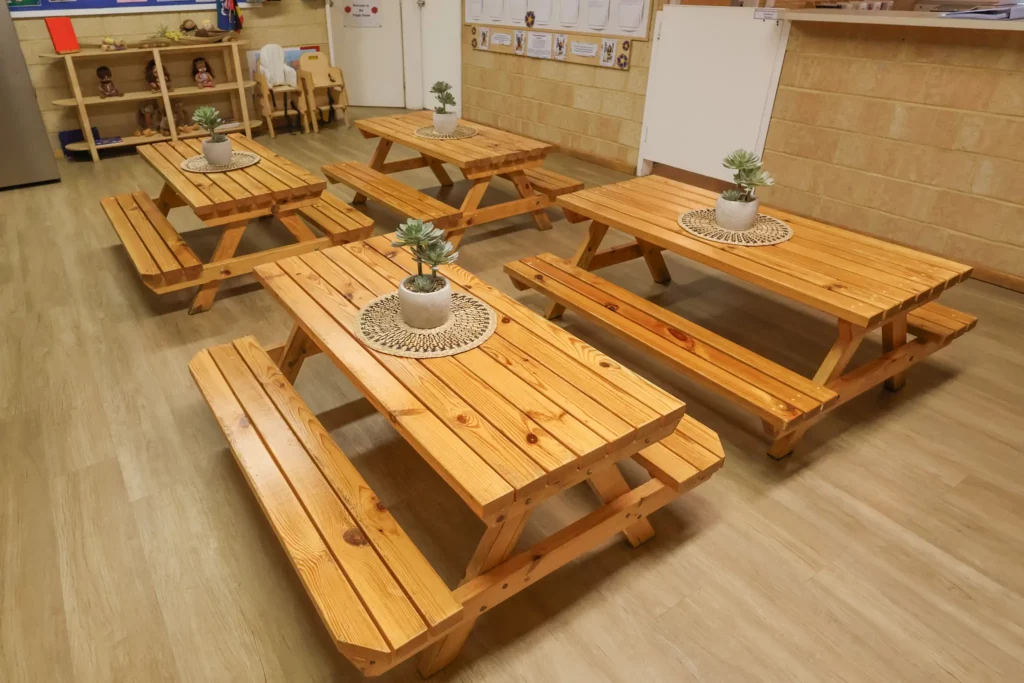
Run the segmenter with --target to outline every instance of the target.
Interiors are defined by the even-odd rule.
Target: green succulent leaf
[[[774,184],[774,178],[762,169],[762,162],[759,156],[748,150],[737,149],[726,156],[722,163],[724,167],[735,171],[733,178],[737,188],[723,192],[722,197],[732,201],[753,201],[757,187],[769,186]]]
[[[455,98],[451,91],[453,86],[444,81],[437,81],[432,87],[430,92],[435,95],[435,99],[439,102],[440,106],[434,108],[434,112],[441,114],[449,113],[447,109],[448,105],[453,107],[457,104]]]
[[[205,106],[197,107],[193,114],[193,122],[197,124],[205,130],[211,135],[214,142],[221,142],[227,139],[223,133],[216,132],[217,128],[225,123],[216,108],[212,106],[207,105]]]

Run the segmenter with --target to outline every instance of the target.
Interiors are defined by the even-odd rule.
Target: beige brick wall
[[[764,155],[766,167],[775,174],[779,185],[762,192],[766,203],[1018,277],[1024,276],[1024,35],[1016,32],[798,23],[793,25]]]
[[[43,19],[18,19],[14,23],[36,92],[41,112],[54,149],[58,149],[56,132],[79,127],[75,108],[53,106],[54,99],[72,97],[62,61],[43,57],[54,51]],[[324,0],[286,0],[243,11],[245,26],[242,37],[250,43],[243,49],[256,49],[266,43],[275,42],[284,46],[317,45],[325,52],[328,48]],[[178,26],[185,18],[216,21],[215,11],[72,17],[72,22],[81,45],[98,44],[104,36],[122,38],[130,42],[140,40],[154,34],[160,26]],[[99,127],[102,135],[125,134],[124,126],[131,127],[131,116],[112,110],[122,105],[106,105],[90,109],[93,125]],[[117,64],[134,64],[138,58],[125,56],[108,60],[115,73],[115,82],[123,91],[135,88],[131,81],[118,76]],[[94,94],[96,77],[82,75],[80,79],[84,94]],[[176,68],[171,68],[172,82],[186,84],[185,78],[176,79],[176,71],[187,68],[184,63]],[[250,103],[250,117],[255,114]]]
[[[472,48],[470,28],[463,27],[463,115],[467,118],[560,146],[564,151],[627,171],[635,170],[638,154],[651,48],[651,42],[633,41],[632,62],[628,71],[481,51]],[[664,4],[664,0],[653,0],[655,12]]]

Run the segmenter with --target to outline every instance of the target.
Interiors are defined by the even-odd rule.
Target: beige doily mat
[[[437,328],[423,330],[407,326],[402,320],[398,292],[393,292],[376,299],[360,310],[357,321],[357,333],[360,340],[368,347],[390,355],[412,358],[432,358],[455,355],[476,348],[490,337],[496,329],[497,318],[492,308],[477,298],[458,292],[452,293],[452,313],[447,323]]]
[[[792,228],[780,220],[758,213],[754,226],[748,231],[736,231],[720,228],[715,219],[715,208],[688,211],[679,217],[678,223],[683,229],[697,237],[709,241],[740,246],[767,246],[785,242],[793,236]]]
[[[414,131],[414,136],[422,138],[440,140],[454,140],[470,138],[478,134],[478,130],[472,127],[459,125],[452,133],[445,134],[439,133],[432,125],[418,128]]]
[[[226,172],[240,169],[257,164],[261,160],[260,156],[254,153],[246,151],[233,151],[231,164],[225,165],[213,165],[208,162],[204,156],[199,155],[186,159],[180,164],[181,168],[187,171],[198,173],[215,173]]]

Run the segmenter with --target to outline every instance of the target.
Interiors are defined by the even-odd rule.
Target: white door
[[[432,109],[436,103],[433,95],[429,92],[433,84],[438,81],[445,81],[451,84],[457,101],[456,112],[462,113],[461,85],[462,13],[462,3],[455,0],[424,0],[421,9],[422,82],[423,104],[425,108]]]
[[[406,107],[404,75],[402,28],[402,14],[399,0],[380,0],[369,2],[357,2],[353,0],[330,0],[328,8],[330,22],[333,62],[343,69],[351,106]]]

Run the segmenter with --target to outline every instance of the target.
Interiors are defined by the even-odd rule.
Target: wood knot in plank
[[[469,423],[469,416],[460,413],[456,417],[457,422],[464,425]]]
[[[692,349],[694,343],[692,337],[688,335],[680,330],[673,328],[669,328],[669,333],[676,339],[683,343],[688,349]]]
[[[599,361],[599,366],[603,368],[611,368],[612,364],[607,361],[601,361],[600,363]]]
[[[539,441],[538,437],[534,434],[533,433],[529,433],[526,438],[527,442],[531,444],[535,444]]]
[[[354,546],[362,546],[368,544],[368,540],[361,530],[357,528],[350,528],[343,533],[343,540],[347,543]]]
[[[617,312],[618,308],[618,304],[608,303],[607,303],[603,305],[607,309],[613,312]]]
[[[501,321],[502,323],[506,324],[511,323],[511,318],[507,316],[502,316]]]
[[[383,512],[387,510],[386,506],[383,502],[378,499],[375,503],[374,506],[377,511]]]

